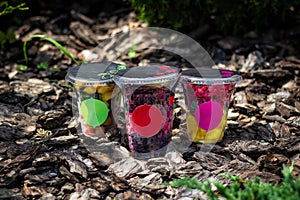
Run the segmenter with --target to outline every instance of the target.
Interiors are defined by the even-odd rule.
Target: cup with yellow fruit
[[[96,138],[104,138],[106,137],[105,133],[111,128],[116,126],[112,115],[111,102],[114,97],[118,94],[118,88],[115,88],[115,84],[112,79],[112,78],[118,71],[126,69],[126,66],[119,64],[111,62],[96,62],[94,63],[83,64],[75,67],[70,68],[66,76],[66,80],[72,84],[75,90],[77,106],[79,113],[79,119],[81,126],[81,130],[84,135],[89,137]]]

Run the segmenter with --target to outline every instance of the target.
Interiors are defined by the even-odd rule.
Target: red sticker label
[[[162,126],[164,121],[164,117],[161,112],[156,106],[144,104],[145,105],[138,106],[133,112],[131,118],[133,128],[138,134],[147,138],[151,137],[153,136],[159,132]]]

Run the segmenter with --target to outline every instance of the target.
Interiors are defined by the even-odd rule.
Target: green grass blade
[[[23,44],[23,50],[24,58],[26,62],[26,65],[28,65],[28,59],[26,47],[27,43],[27,40],[25,40]]]
[[[71,55],[69,51],[65,49],[62,45],[53,39],[45,35],[41,34],[32,34],[34,35],[30,35],[29,38],[30,39],[36,38],[40,38],[44,39],[48,41],[54,45],[59,49],[74,62],[79,65],[79,62]],[[23,48],[24,58],[26,62],[27,65],[28,63],[28,58],[26,49],[27,41],[29,40],[25,40],[23,44]]]

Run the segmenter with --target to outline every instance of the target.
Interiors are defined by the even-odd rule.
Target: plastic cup
[[[120,87],[123,95],[124,106],[126,125],[126,132],[125,132],[128,142],[128,147],[132,156],[142,159],[160,156],[164,154],[167,146],[171,140],[172,133],[173,113],[174,87],[180,75],[180,69],[169,66],[144,66],[142,67],[134,67],[123,71],[115,76],[113,79]]]
[[[228,110],[230,103],[232,94],[235,89],[235,85],[242,80],[242,77],[232,71],[220,69],[221,70],[215,69],[199,68],[197,69],[192,69],[184,71],[180,79],[184,90],[186,106],[187,110],[186,114],[187,124],[187,131],[190,138],[193,142],[209,144],[219,142],[222,140],[227,121]]]
[[[98,62],[96,63],[83,64],[69,69],[65,79],[74,86],[76,95],[77,107],[79,114],[79,119],[81,126],[82,133],[86,136],[94,138],[106,138],[105,133],[111,128],[115,127],[115,122],[114,122],[111,110],[111,101],[117,94],[116,90],[114,90],[115,84],[111,78],[120,70],[126,69],[126,66],[118,64],[111,62]]]

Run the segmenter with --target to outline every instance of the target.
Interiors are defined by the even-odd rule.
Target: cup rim
[[[165,83],[166,82],[176,80],[181,74],[181,69],[180,69],[176,67],[168,66],[175,69],[178,70],[169,74],[165,74],[160,76],[156,76],[142,77],[143,78],[137,77],[126,77],[120,74],[117,74],[111,79],[117,83],[124,84],[140,85],[153,84]],[[138,70],[143,70],[147,67],[157,67],[161,65],[153,65],[151,66],[139,66],[135,68]]]
[[[108,77],[101,78],[100,74],[102,73],[106,73],[106,75],[110,75],[108,74],[111,71],[105,71],[110,67],[116,68],[115,70],[116,72],[117,67],[123,65],[121,66],[127,67],[124,65],[108,61],[104,61],[102,62],[98,62],[82,64],[68,69],[65,79],[66,81],[76,85],[76,82],[80,82],[83,86],[89,86],[102,84],[113,83],[112,79],[113,75],[111,75]],[[78,72],[80,72],[80,67],[88,67],[92,68],[96,72],[90,77],[81,77],[80,73],[79,75]],[[98,69],[96,68],[99,67]],[[84,72],[83,70],[82,73]]]
[[[220,75],[218,78],[218,76],[214,77],[203,77],[200,75],[201,77],[194,75],[190,75],[184,74],[184,72],[188,71],[189,70],[185,70],[182,75],[181,76],[181,81],[183,81],[196,84],[205,84],[209,85],[214,84],[225,84],[240,83],[242,80],[242,76],[238,75],[236,72],[229,70],[225,69],[221,69],[203,68],[206,70],[210,70],[215,72],[219,72],[215,74]],[[222,77],[221,74],[222,70],[223,71],[231,72],[233,74],[227,77]],[[194,71],[198,69],[193,68],[195,69],[190,69]],[[200,71],[196,71],[196,72],[201,73],[201,69]]]

